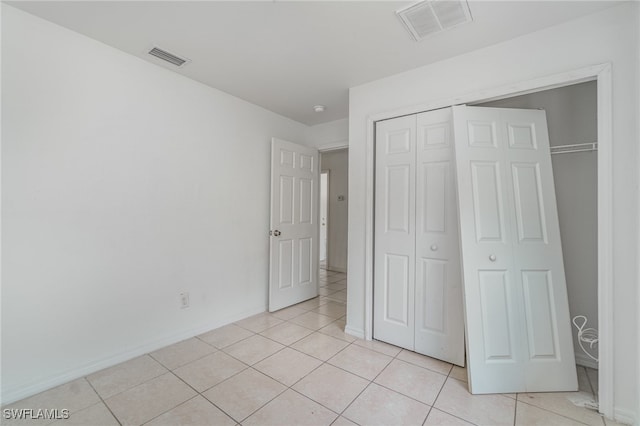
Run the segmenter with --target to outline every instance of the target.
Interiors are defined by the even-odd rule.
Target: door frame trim
[[[598,196],[597,212],[598,216],[598,315],[599,341],[599,412],[610,418],[614,418],[613,391],[614,393],[613,346],[613,211],[612,188],[613,176],[612,153],[613,132],[612,95],[612,63],[604,63],[534,79],[425,103],[374,114],[367,116],[365,194],[365,307],[364,337],[368,340],[372,340],[373,322],[373,266],[374,223],[375,123],[381,120],[463,104],[487,102],[552,89],[589,81],[597,80],[597,89],[598,149],[597,154],[598,182],[597,186]]]

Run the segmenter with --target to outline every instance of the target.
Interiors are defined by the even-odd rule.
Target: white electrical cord
[[[587,323],[587,319],[584,315],[579,315],[574,317],[572,321],[575,326],[578,330],[578,342],[581,348],[585,354],[598,363],[598,357],[595,357],[585,349],[583,343],[587,343],[592,351],[598,343],[598,330],[593,328],[585,328]],[[583,321],[581,325],[577,324],[579,320]]]

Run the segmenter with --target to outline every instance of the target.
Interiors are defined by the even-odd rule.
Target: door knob
[[[274,230],[276,231],[272,231],[272,235],[277,237],[281,235],[281,232],[278,230]]]
[[[494,254],[492,254],[489,256],[489,260],[493,262],[495,262],[497,258]]]
[[[436,244],[432,244],[434,245],[431,245],[430,249],[433,251],[437,251],[438,250],[438,246]]]

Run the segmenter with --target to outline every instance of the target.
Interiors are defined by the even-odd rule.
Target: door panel
[[[376,126],[376,164],[374,306],[374,338],[459,365],[464,365],[464,337],[456,196],[453,151],[451,110],[447,109],[379,122]]]
[[[519,242],[537,242],[546,243],[547,237],[546,223],[543,206],[541,182],[539,168],[537,164],[512,164],[512,173],[515,202],[518,237]]]
[[[376,193],[375,204],[376,218],[375,223],[374,284],[374,338],[411,350],[414,349],[415,312],[414,307],[415,281],[415,128],[416,116],[408,116],[376,123],[376,173],[375,177]]]
[[[318,213],[319,191],[318,152],[314,149],[273,138],[272,142],[271,195],[270,279],[269,286],[269,311],[274,311],[316,296],[318,292],[318,253],[319,243],[318,238],[319,226],[317,218]]]
[[[417,260],[416,271],[416,295],[415,302],[416,318],[415,351],[462,366],[464,365],[464,327],[458,227],[458,212],[456,195],[452,119],[451,108],[418,114],[416,119],[418,148],[416,154],[417,168],[416,209],[417,226],[415,243]]]
[[[514,358],[513,338],[512,333],[514,328],[512,318],[513,318],[510,292],[511,288],[508,271],[504,270],[484,270],[478,272],[478,278],[480,302],[485,349],[484,357],[487,362],[512,362]]]
[[[504,229],[504,220],[502,191],[500,179],[499,167],[497,162],[481,162],[471,161],[471,175],[473,195],[473,203],[475,216],[476,230],[476,239],[479,242],[494,241],[503,241]]]
[[[470,107],[453,107],[460,218],[461,245],[463,261],[470,386],[473,393],[533,392],[540,391],[570,391],[578,389],[571,335],[566,287],[547,130],[545,111]]]
[[[419,332],[433,332],[442,334],[446,332],[446,322],[445,313],[446,293],[448,281],[447,278],[448,262],[443,260],[427,259],[422,258],[420,263],[421,271],[420,275],[423,280],[417,284],[423,288],[423,295],[421,304],[430,308],[424,310],[424,314],[421,317]]]
[[[527,327],[528,325],[528,339],[530,355],[530,359],[550,359],[557,360],[558,354],[557,352],[558,342],[556,318],[554,308],[553,295],[553,283],[551,277],[551,271],[523,271],[522,275],[523,279],[524,299]]]
[[[385,267],[386,271],[384,285],[384,321],[394,323],[404,327],[409,327],[409,318],[410,314],[409,303],[409,277],[410,273],[409,268],[409,257],[396,255],[387,254]]]
[[[400,165],[398,166],[390,166],[386,167],[386,199],[385,203],[386,215],[386,228],[387,232],[398,232],[409,233],[409,223],[411,215],[410,211],[411,199],[409,192],[409,187],[411,186],[410,177],[411,165]]]

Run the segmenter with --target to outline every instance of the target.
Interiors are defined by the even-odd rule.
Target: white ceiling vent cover
[[[435,33],[472,21],[471,15],[468,4],[465,0],[425,0],[397,11],[396,14],[409,32],[417,42]]]
[[[189,60],[177,56],[173,54],[159,48],[154,47],[148,51],[148,55],[149,54],[174,65],[180,67],[189,62]]]

